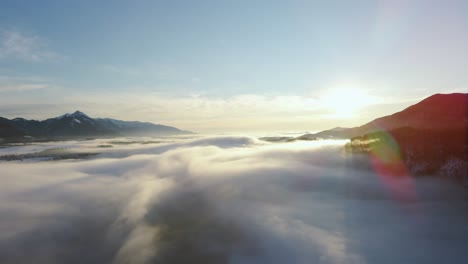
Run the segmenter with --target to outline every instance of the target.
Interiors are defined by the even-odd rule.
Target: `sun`
[[[338,88],[327,91],[324,95],[320,97],[320,104],[325,108],[333,112],[333,116],[338,117],[349,118],[354,116],[358,110],[369,105],[376,103],[377,99],[376,97],[370,95],[366,92],[362,90],[353,88]]]

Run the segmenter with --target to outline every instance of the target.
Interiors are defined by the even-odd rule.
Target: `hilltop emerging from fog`
[[[338,127],[313,134],[307,134],[297,137],[274,137],[262,138],[263,140],[277,142],[289,142],[299,140],[344,139],[351,140],[346,146],[347,151],[353,153],[367,153],[373,157],[386,159],[388,164],[379,164],[387,169],[389,173],[400,175],[438,175],[453,178],[468,185],[468,94],[455,93],[453,94],[435,94],[397,113],[379,118],[361,126],[352,128],[344,128]]]

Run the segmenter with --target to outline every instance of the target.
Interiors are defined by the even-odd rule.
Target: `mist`
[[[444,180],[430,177],[407,177],[385,180],[373,170],[366,156],[346,154],[343,149],[344,141],[328,141],[281,143],[266,143],[250,137],[225,136],[221,137],[182,138],[167,139],[154,144],[116,144],[111,148],[100,148],[105,140],[48,143],[0,149],[1,154],[22,153],[60,147],[75,151],[97,152],[94,156],[84,159],[50,161],[46,160],[0,161],[0,263],[364,263],[465,263],[468,244],[468,199],[466,189]]]

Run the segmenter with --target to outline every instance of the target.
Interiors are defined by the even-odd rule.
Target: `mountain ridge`
[[[350,139],[354,137],[381,130],[392,130],[405,127],[411,127],[417,129],[429,129],[433,130],[446,129],[462,129],[467,127],[468,121],[468,94],[464,93],[460,93],[442,94],[438,93],[430,96],[398,112],[392,114],[377,118],[363,125],[350,128],[343,128],[338,130],[335,128],[318,132],[319,133],[306,134],[296,138],[300,140],[323,139]]]
[[[299,140],[344,139],[351,140],[344,146],[347,154],[366,154],[375,166],[387,177],[396,177],[437,175],[463,183],[463,185],[468,186],[468,94],[454,93],[452,94],[435,94],[426,98],[419,102],[393,114],[377,118],[363,125],[351,128],[343,128],[337,127],[316,133],[303,135],[298,137],[271,137],[259,138],[265,141],[276,142],[289,142]]]
[[[193,132],[181,130],[177,128],[169,126],[147,122],[133,121],[126,121],[108,118],[93,118],[78,110],[72,113],[67,113],[63,115],[42,120],[30,120],[20,117],[9,119],[0,117],[0,139],[7,141],[22,141],[28,139],[45,139],[93,137],[112,136],[140,136],[163,135],[188,134]]]
[[[411,176],[436,175],[459,182],[468,187],[468,94],[454,93],[456,94],[435,94],[397,113],[376,119],[360,127],[348,130],[348,136],[353,136],[345,147],[348,153],[366,153],[372,161],[374,167],[378,169],[384,177],[400,177]]]

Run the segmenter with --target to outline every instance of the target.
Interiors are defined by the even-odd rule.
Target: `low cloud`
[[[412,188],[413,200],[395,200],[394,186],[390,188],[369,168],[366,157],[350,157],[342,152],[342,142],[312,142],[284,144],[267,144],[248,137],[214,137],[151,145],[129,144],[106,149],[94,159],[78,161],[34,162],[0,162],[2,174],[0,189],[0,262],[5,263],[293,263],[462,263],[465,256],[468,228],[465,222],[468,208],[465,191],[446,182],[432,179],[398,179],[392,183]],[[61,146],[77,150],[93,151],[106,140],[43,144],[27,147],[33,149]],[[13,150],[3,149],[0,152],[22,151],[20,146]]]

